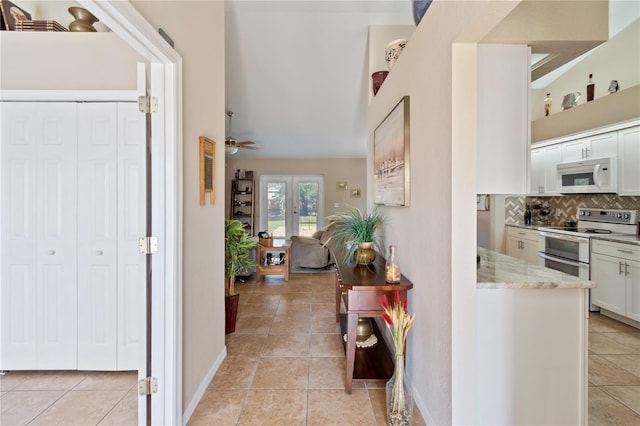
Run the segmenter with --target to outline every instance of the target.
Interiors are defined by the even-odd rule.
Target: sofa
[[[311,237],[305,236],[291,236],[291,268],[312,268],[316,269],[325,268],[335,263],[333,253],[330,247],[331,243],[325,245],[333,232],[330,227],[315,232]]]

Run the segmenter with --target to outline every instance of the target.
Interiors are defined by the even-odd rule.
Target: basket
[[[273,247],[273,239],[271,238],[259,238],[259,244],[264,247]]]

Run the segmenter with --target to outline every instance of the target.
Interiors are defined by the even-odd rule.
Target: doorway
[[[260,179],[260,202],[261,210],[260,219],[261,229],[266,230],[272,234],[273,238],[287,239],[294,235],[310,236],[324,225],[324,181],[323,176],[317,175],[262,175]]]

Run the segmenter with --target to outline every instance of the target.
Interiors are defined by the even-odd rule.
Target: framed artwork
[[[408,206],[410,199],[410,173],[409,140],[410,131],[409,102],[409,96],[404,96],[378,126],[374,131],[374,203],[391,206]]]
[[[199,154],[200,180],[200,205],[205,205],[205,197],[208,192],[209,196],[209,201],[212,206],[215,202],[215,142],[203,136],[200,136],[199,141]]]
[[[347,182],[345,181],[340,181],[336,182],[336,189],[339,191],[346,191],[348,188]]]
[[[16,21],[21,20],[31,20],[31,15],[16,5],[6,0],[0,0],[0,11],[2,15],[1,30],[10,30],[15,31],[16,27]]]
[[[352,189],[351,192],[351,198],[360,198],[361,194],[360,189]]]

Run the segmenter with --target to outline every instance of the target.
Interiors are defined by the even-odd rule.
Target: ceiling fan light
[[[237,146],[227,145],[225,147],[225,151],[226,153],[231,155],[237,153],[238,149],[238,147]]]

